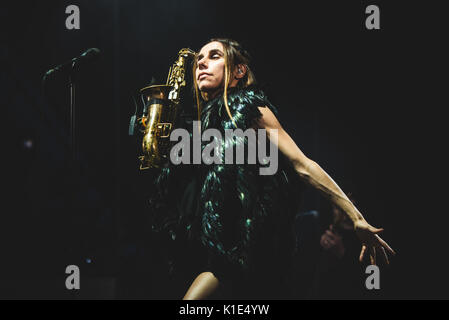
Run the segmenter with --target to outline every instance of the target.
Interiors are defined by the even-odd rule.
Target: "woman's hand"
[[[370,257],[370,261],[372,265],[376,265],[376,257],[378,251],[381,256],[388,265],[389,263],[387,252],[393,255],[396,254],[392,248],[383,240],[377,234],[383,231],[385,229],[379,229],[374,227],[369,224],[366,220],[362,219],[355,222],[354,225],[355,231],[362,243],[362,249],[360,254],[359,261],[362,262],[363,258],[368,251]]]
[[[333,226],[331,225],[329,229],[324,232],[321,237],[320,242],[321,246],[326,250],[328,250],[334,254],[334,255],[340,259],[344,256],[345,252],[345,248],[344,246],[342,237],[337,233],[333,231]]]

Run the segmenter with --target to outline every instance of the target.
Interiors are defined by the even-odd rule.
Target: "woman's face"
[[[223,88],[224,84],[224,73],[225,67],[224,50],[223,45],[219,42],[214,41],[207,44],[201,49],[198,55],[197,65],[195,75],[199,90],[203,92],[207,92],[213,96]]]

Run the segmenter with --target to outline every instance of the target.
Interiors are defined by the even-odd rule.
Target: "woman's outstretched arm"
[[[362,242],[362,250],[360,256],[360,261],[368,250],[371,259],[371,263],[375,264],[376,260],[376,251],[382,255],[387,263],[389,262],[385,250],[392,254],[396,253],[376,234],[383,231],[383,229],[374,228],[369,224],[336,183],[316,162],[306,157],[293,140],[283,128],[275,116],[269,108],[265,107],[259,107],[263,117],[258,121],[258,128],[266,129],[268,137],[277,145],[279,150],[289,159],[298,175],[309,184],[320,191],[331,201],[345,212],[353,222],[355,230],[359,238]]]

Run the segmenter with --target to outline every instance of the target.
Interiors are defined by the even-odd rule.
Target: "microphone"
[[[49,76],[53,74],[61,71],[61,72],[69,69],[73,70],[75,64],[84,63],[89,62],[94,60],[99,56],[100,52],[101,51],[97,48],[90,48],[83,53],[79,56],[74,58],[70,61],[59,65],[47,71],[44,76],[44,81]]]

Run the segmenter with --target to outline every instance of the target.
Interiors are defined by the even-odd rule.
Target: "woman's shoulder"
[[[234,121],[246,128],[251,127],[256,120],[260,119],[263,115],[262,111],[267,108],[273,112],[276,116],[278,113],[277,109],[272,104],[269,100],[263,89],[257,86],[253,85],[239,90],[235,90],[229,95],[228,102]]]
[[[244,88],[232,88],[231,92],[228,95],[228,102],[230,106],[234,109],[238,110],[243,108],[254,107],[258,107],[271,106],[271,102],[269,101],[268,97],[265,92],[265,91],[262,87],[255,85],[251,85]]]

